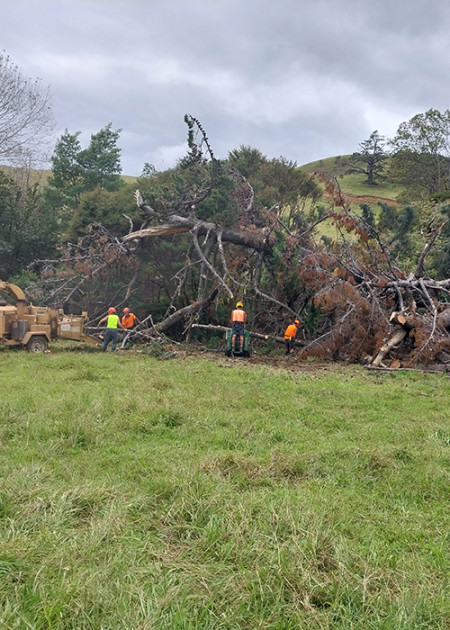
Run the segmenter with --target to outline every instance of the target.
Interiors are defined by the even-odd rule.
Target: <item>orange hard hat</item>
[[[300,322],[297,318],[294,322],[294,323],[297,327],[300,323]]]
[[[129,313],[130,309],[127,307],[123,309],[124,314],[125,313]]]
[[[110,307],[108,310],[108,313],[111,314],[116,313],[116,309],[114,307]]]

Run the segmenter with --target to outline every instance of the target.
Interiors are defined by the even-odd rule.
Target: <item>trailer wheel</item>
[[[48,347],[48,343],[47,339],[43,336],[33,336],[26,345],[27,351],[35,353],[40,352],[44,352]]]

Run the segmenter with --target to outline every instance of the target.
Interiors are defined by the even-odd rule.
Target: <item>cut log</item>
[[[397,369],[401,367],[401,361],[397,359],[393,359],[395,360],[392,360],[389,367],[393,369]]]
[[[383,360],[390,351],[406,337],[407,331],[403,328],[396,331],[388,341],[388,342],[381,347],[371,364],[372,366],[376,367],[380,366]]]
[[[270,339],[279,343],[286,343],[283,337],[274,336],[270,335],[257,333],[249,331],[250,337],[267,341]],[[223,332],[227,332],[232,328],[218,325],[193,324],[191,328],[199,328],[208,330],[212,331]],[[295,341],[295,345],[302,346],[306,345],[304,343],[299,341]]]
[[[397,324],[403,326],[407,323],[407,320],[405,316],[402,312],[398,312],[394,311],[390,316],[389,320],[391,324]]]
[[[210,302],[210,299],[202,299],[176,311],[172,314],[159,323],[155,324],[154,328],[158,333],[162,333],[169,329],[186,318],[207,307]]]

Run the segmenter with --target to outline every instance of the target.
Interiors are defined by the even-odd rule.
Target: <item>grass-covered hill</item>
[[[402,192],[402,188],[387,177],[374,186],[367,185],[366,178],[363,174],[347,174],[348,168],[345,161],[351,156],[335,156],[309,163],[299,167],[309,173],[320,171],[324,171],[335,177],[342,191],[349,199],[349,201],[352,206],[362,203],[367,203],[371,205],[377,204],[379,200],[389,203],[397,203],[397,197]]]
[[[9,351],[0,352],[0,438],[2,454],[0,502],[0,627],[5,628],[78,629],[235,630],[245,629],[310,630],[444,630],[450,625],[448,508],[450,428],[448,405],[450,382],[446,375],[366,372],[356,367],[322,367],[309,363],[284,369],[220,357],[208,360],[186,355],[165,361],[143,354],[128,355],[70,351],[55,343],[51,355]]]
[[[351,156],[335,156],[308,163],[299,167],[309,173],[317,171],[324,171],[336,177],[343,193],[349,196],[352,203],[361,203],[365,201],[371,204],[376,203],[379,199],[389,201],[395,202],[398,195],[401,191],[400,187],[388,179],[386,179],[375,186],[369,186],[365,181],[364,175],[358,174],[346,174],[348,167],[346,164],[346,159]],[[36,181],[44,184],[51,172],[49,170],[35,170]],[[128,184],[132,184],[137,180],[138,176],[121,175],[122,179]],[[4,170],[8,173],[8,167],[0,166]]]

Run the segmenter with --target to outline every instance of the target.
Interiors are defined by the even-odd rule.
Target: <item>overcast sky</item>
[[[123,174],[139,175],[145,162],[153,163],[159,171],[170,167],[186,152],[186,128],[183,118],[186,112],[198,118],[205,128],[217,158],[227,158],[228,152],[244,144],[257,148],[270,158],[282,156],[301,165],[321,158],[354,152],[373,130],[392,138],[400,123],[431,108],[443,111],[450,108],[450,0],[0,0],[0,46],[27,77],[41,77],[43,85],[50,86],[56,123],[55,140],[67,129],[71,132],[81,131],[80,141],[84,149],[93,134],[110,122],[114,129],[122,129],[120,140]]]

